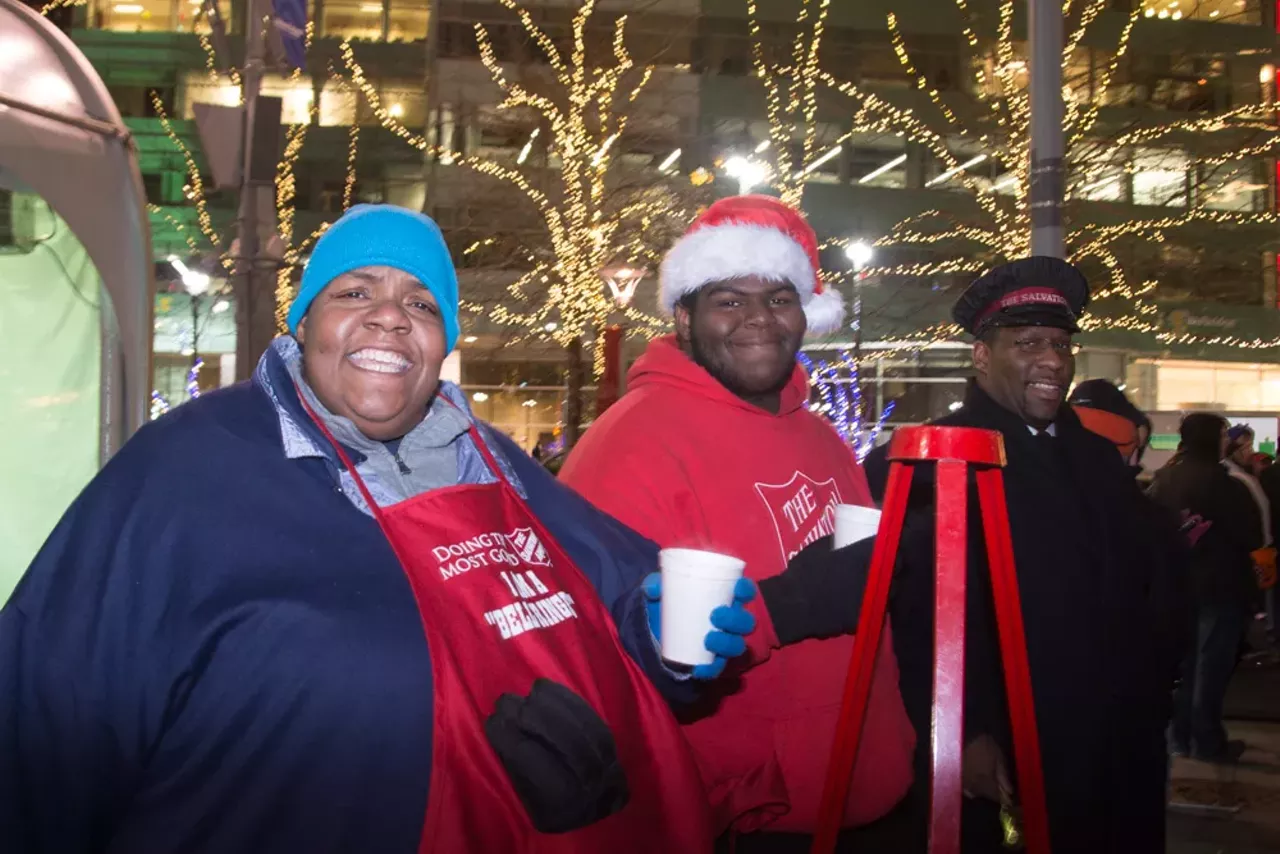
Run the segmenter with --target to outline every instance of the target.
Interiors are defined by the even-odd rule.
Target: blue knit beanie
[[[287,316],[289,332],[294,333],[315,298],[338,276],[359,268],[371,266],[389,266],[414,275],[435,298],[443,318],[447,352],[454,348],[459,334],[457,277],[449,251],[439,227],[424,214],[396,206],[362,204],[350,208],[320,237],[303,272],[299,289]]]

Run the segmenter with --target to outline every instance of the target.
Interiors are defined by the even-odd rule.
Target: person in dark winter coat
[[[999,431],[1008,457],[1004,476],[1042,754],[1052,847],[1055,852],[1162,852],[1164,807],[1164,714],[1174,666],[1151,632],[1160,617],[1150,589],[1158,550],[1153,548],[1152,515],[1111,442],[1085,429],[1064,400],[1074,372],[1072,335],[1089,291],[1077,269],[1055,258],[1034,257],[997,268],[971,285],[955,309],[956,321],[976,337],[974,360],[977,375],[961,409],[934,424]],[[966,622],[964,787],[963,850],[968,854],[1002,850],[1001,806],[1016,803],[1010,729],[992,596],[976,490],[970,489]],[[934,609],[933,474],[929,466],[917,467],[890,602],[904,701],[918,731],[930,732]],[[837,632],[855,621],[872,540],[841,549],[848,566],[835,572],[827,561],[761,584],[761,598],[772,613],[775,601],[807,604],[809,625]],[[894,850],[923,851],[930,767],[928,741],[917,749],[914,836]],[[881,448],[865,464],[874,493],[882,496],[889,462]],[[793,625],[774,616],[775,631],[788,635]]]
[[[1151,423],[1148,417],[1129,400],[1121,389],[1105,379],[1092,379],[1079,383],[1073,390],[1068,401],[1086,428],[1112,441],[1135,477],[1142,473],[1141,461],[1150,437]]]
[[[466,409],[465,395],[438,373],[458,334],[456,275],[440,230],[421,213],[382,205],[353,207],[317,241],[289,315],[291,335],[275,339],[250,382],[200,397],[141,430],[87,487],[54,531],[0,615],[0,851],[10,854],[357,852],[361,854],[711,851],[711,821],[695,761],[664,698],[693,701],[699,679],[713,677],[745,649],[751,584],[740,584],[735,605],[715,609],[706,642],[717,658],[689,673],[674,673],[662,663],[648,617],[657,547],[591,507]]]
[[[1180,450],[1156,475],[1148,493],[1165,508],[1181,516],[1192,550],[1192,581],[1197,613],[1197,634],[1183,664],[1183,676],[1177,692],[1171,738],[1171,751],[1210,761],[1235,761],[1244,751],[1244,742],[1228,740],[1222,722],[1222,707],[1256,589],[1251,553],[1264,545],[1261,515],[1247,487],[1228,473],[1221,463],[1228,447],[1228,422],[1212,413],[1193,413],[1182,420]]]

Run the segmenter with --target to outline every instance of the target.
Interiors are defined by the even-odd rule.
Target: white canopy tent
[[[9,239],[0,249],[0,429],[10,461],[0,463],[0,604],[64,509],[97,469],[145,420],[150,396],[153,272],[146,203],[131,137],[101,79],[72,41],[34,11],[11,0],[0,0],[0,192],[5,193],[4,232]]]

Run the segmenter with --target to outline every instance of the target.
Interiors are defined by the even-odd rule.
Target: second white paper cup
[[[708,664],[714,660],[714,654],[705,648],[706,635],[713,630],[709,615],[718,606],[732,604],[735,584],[745,571],[745,561],[717,553],[687,549],[663,549],[659,556],[662,584],[660,627],[662,655],[667,660],[687,665]]]
[[[881,514],[880,510],[870,507],[842,504],[836,506],[835,515],[834,548],[840,548],[875,536],[878,530]]]

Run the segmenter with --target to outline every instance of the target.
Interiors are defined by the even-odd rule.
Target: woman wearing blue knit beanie
[[[747,581],[733,605],[712,612],[706,642],[713,663],[675,670],[661,659],[650,617],[661,587],[645,577],[656,566],[656,548],[562,486],[506,437],[474,418],[459,387],[440,380],[441,364],[458,337],[458,282],[438,226],[420,213],[381,204],[350,209],[318,241],[288,316],[289,330],[263,356],[251,381],[199,397],[142,429],[87,487],[42,549],[0,617],[0,851],[135,852],[311,851],[404,854],[711,852],[712,830],[697,766],[666,702],[688,703],[743,650],[754,621],[742,606],[755,592]]]

